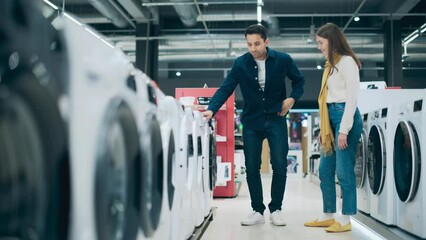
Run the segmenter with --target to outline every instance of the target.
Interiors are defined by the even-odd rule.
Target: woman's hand
[[[338,147],[340,150],[344,150],[348,147],[347,140],[347,134],[341,133],[339,133],[338,138]]]

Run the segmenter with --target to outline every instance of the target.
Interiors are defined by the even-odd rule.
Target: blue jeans
[[[347,215],[353,215],[357,213],[356,180],[354,169],[357,147],[362,130],[362,119],[359,110],[357,109],[354,116],[354,122],[352,127],[348,134],[347,139],[348,147],[343,150],[339,150],[337,146],[337,140],[341,121],[346,103],[333,103],[328,105],[331,126],[335,137],[335,146],[330,156],[321,156],[319,171],[319,176],[321,181],[320,185],[323,199],[323,212],[328,213],[336,213],[336,194],[335,175],[336,173],[340,184],[342,195],[342,214]]]
[[[271,201],[268,206],[271,213],[277,210],[281,210],[282,203],[285,189],[287,174],[288,135],[287,129],[286,118],[275,114],[267,114],[265,117],[265,124],[263,130],[258,130],[244,129],[243,134],[245,161],[246,165],[247,181],[251,199],[251,205],[254,211],[264,214],[265,206],[263,203],[263,195],[261,178],[260,174],[261,162],[262,143],[265,138],[268,140],[270,149],[270,159],[273,172],[271,190]]]

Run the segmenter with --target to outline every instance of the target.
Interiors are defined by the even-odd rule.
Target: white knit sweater
[[[346,134],[351,130],[353,123],[354,116],[357,106],[357,99],[359,88],[359,84],[360,80],[358,67],[354,59],[350,56],[343,55],[336,65],[337,70],[335,69],[328,79],[328,83],[327,103],[339,103],[346,102],[343,116],[341,121],[340,128],[339,132]]]

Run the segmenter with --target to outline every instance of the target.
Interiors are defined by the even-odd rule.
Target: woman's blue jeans
[[[247,177],[247,182],[251,199],[251,205],[254,211],[263,214],[265,207],[263,200],[263,194],[261,178],[260,174],[262,145],[264,139],[266,138],[268,141],[270,149],[270,159],[273,172],[271,190],[271,201],[268,206],[271,213],[277,210],[281,210],[282,203],[286,184],[287,172],[288,137],[287,129],[286,118],[275,114],[265,115],[265,124],[263,130],[258,130],[244,129],[243,135],[245,160]]]
[[[335,147],[334,147],[331,155],[326,156],[322,155],[320,160],[319,173],[319,177],[321,181],[320,185],[323,199],[323,212],[328,213],[336,213],[336,190],[335,177],[336,173],[341,188],[342,196],[342,214],[347,215],[353,215],[357,213],[356,178],[354,169],[357,147],[362,130],[362,119],[359,110],[357,109],[354,116],[354,122],[352,127],[347,136],[348,147],[343,150],[339,150],[337,146],[337,140],[341,121],[346,103],[332,103],[328,105],[330,121],[335,140]]]

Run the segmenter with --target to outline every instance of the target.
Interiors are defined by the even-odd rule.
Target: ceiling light
[[[423,33],[426,31],[426,23],[422,25],[420,29],[420,32]]]
[[[413,40],[419,36],[419,33],[417,31],[417,30],[405,38],[404,39],[404,44],[408,44],[413,41]]]
[[[181,72],[179,71],[177,71],[176,74],[176,76],[180,77],[181,76]]]
[[[49,1],[47,0],[45,0],[43,1],[55,10],[58,10],[58,7]]]
[[[413,32],[403,39],[403,43],[404,45],[408,44],[418,37],[419,36],[426,31],[426,23],[424,24],[419,28],[413,31]]]
[[[354,19],[355,22],[358,22],[360,19],[357,15]]]
[[[322,67],[319,63],[317,66],[318,71],[319,70],[323,69],[322,68]]]

